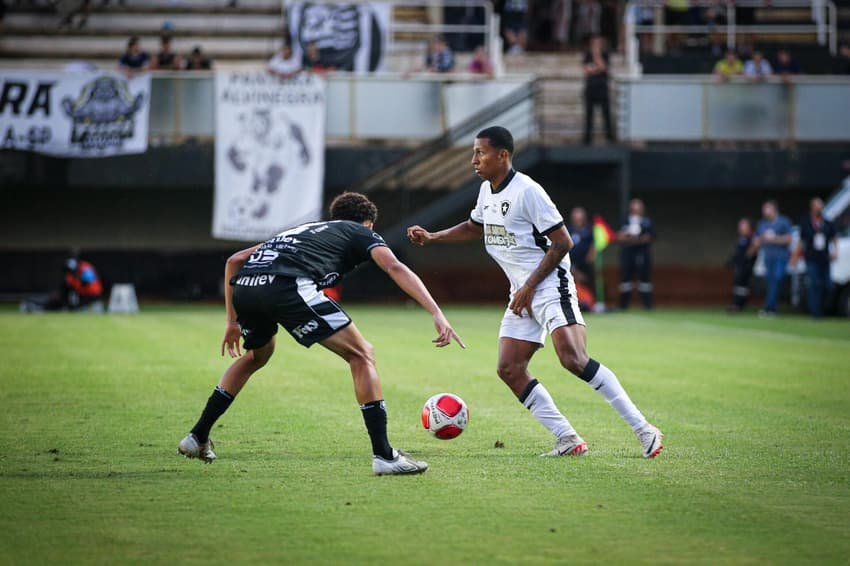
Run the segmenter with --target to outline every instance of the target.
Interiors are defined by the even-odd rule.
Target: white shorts
[[[521,317],[516,315],[508,308],[505,312],[500,328],[499,337],[505,337],[537,343],[542,346],[545,342],[545,337],[559,327],[575,324],[585,325],[577,300],[577,295],[574,284],[570,278],[567,288],[562,290],[554,287],[536,290],[532,304],[532,317],[524,310]]]

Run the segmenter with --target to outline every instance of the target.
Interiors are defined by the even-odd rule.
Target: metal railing
[[[327,105],[326,138],[329,144],[351,144],[379,139],[409,145],[426,142],[442,135],[478,112],[531,80],[529,76],[510,76],[485,80],[479,76],[457,73],[446,76],[433,74],[410,76],[388,73],[373,75],[346,73],[335,73],[327,77]],[[190,72],[153,72],[149,133],[153,145],[179,143],[187,139],[212,140],[215,134],[215,72],[194,71]]]
[[[629,0],[626,5],[625,38],[625,47],[627,67],[630,75],[638,77],[641,73],[638,34],[654,34],[654,52],[659,55],[664,49],[664,39],[667,34],[725,34],[727,48],[735,49],[739,34],[816,34],[818,44],[828,46],[830,53],[835,55],[837,51],[837,11],[834,2],[823,0],[747,0],[725,1],[726,25],[667,25],[663,23],[665,2],[658,0]],[[793,8],[811,8],[813,24],[784,24],[738,25],[736,21],[736,7],[772,9]],[[639,8],[652,8],[654,12],[654,23],[650,25],[639,25],[634,16]],[[688,7],[716,7],[716,3],[703,0],[689,0]]]
[[[850,97],[850,77],[796,77],[791,82],[774,77],[757,83],[743,78],[720,82],[710,76],[648,75],[640,78],[622,78],[618,80],[619,127],[620,139],[625,141],[656,142],[770,142],[790,145],[799,142],[850,142],[850,114],[847,110]]]

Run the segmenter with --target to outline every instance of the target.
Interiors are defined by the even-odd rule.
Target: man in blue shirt
[[[443,73],[453,72],[455,63],[453,52],[449,47],[444,38],[440,36],[436,36],[431,40],[426,58],[425,66],[427,70],[434,72]]]
[[[800,240],[798,246],[798,251],[804,254],[807,273],[808,301],[809,311],[814,318],[820,318],[822,314],[822,301],[824,297],[828,297],[832,286],[830,271],[830,261],[835,258],[836,248],[836,231],[833,223],[823,217],[823,201],[819,198],[815,198],[810,201],[810,213],[802,218],[800,224]]]
[[[764,305],[760,315],[771,317],[776,314],[780,288],[790,256],[789,250],[792,226],[790,221],[786,216],[779,214],[778,204],[774,199],[764,202],[762,209],[763,219],[757,224],[755,243],[762,250],[766,273],[767,292]]]

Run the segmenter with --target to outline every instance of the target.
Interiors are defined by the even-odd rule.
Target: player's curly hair
[[[344,192],[334,198],[329,209],[331,220],[347,220],[362,223],[366,221],[374,223],[378,215],[378,210],[375,204],[370,201],[366,196],[360,193],[352,192]]]

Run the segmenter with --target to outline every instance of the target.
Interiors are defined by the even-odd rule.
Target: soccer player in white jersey
[[[543,346],[547,332],[551,335],[556,354],[563,367],[586,382],[610,404],[633,429],[641,445],[644,458],[655,458],[662,449],[662,432],[648,421],[631,400],[613,372],[589,356],[586,350],[586,329],[577,301],[576,289],[570,273],[569,251],[573,244],[558,210],[544,189],[530,177],[512,169],[513,137],[507,129],[495,125],[479,132],[474,142],[472,164],[476,173],[483,179],[476,204],[467,220],[445,230],[430,232],[420,226],[408,227],[407,234],[413,244],[423,245],[435,242],[459,242],[483,237],[486,249],[507,275],[511,285],[509,304],[502,320],[499,337],[498,374],[534,417],[557,438],[554,449],[542,456],[581,456],[588,452],[587,444],[559,410],[545,387],[528,372],[528,365],[535,352]]]

